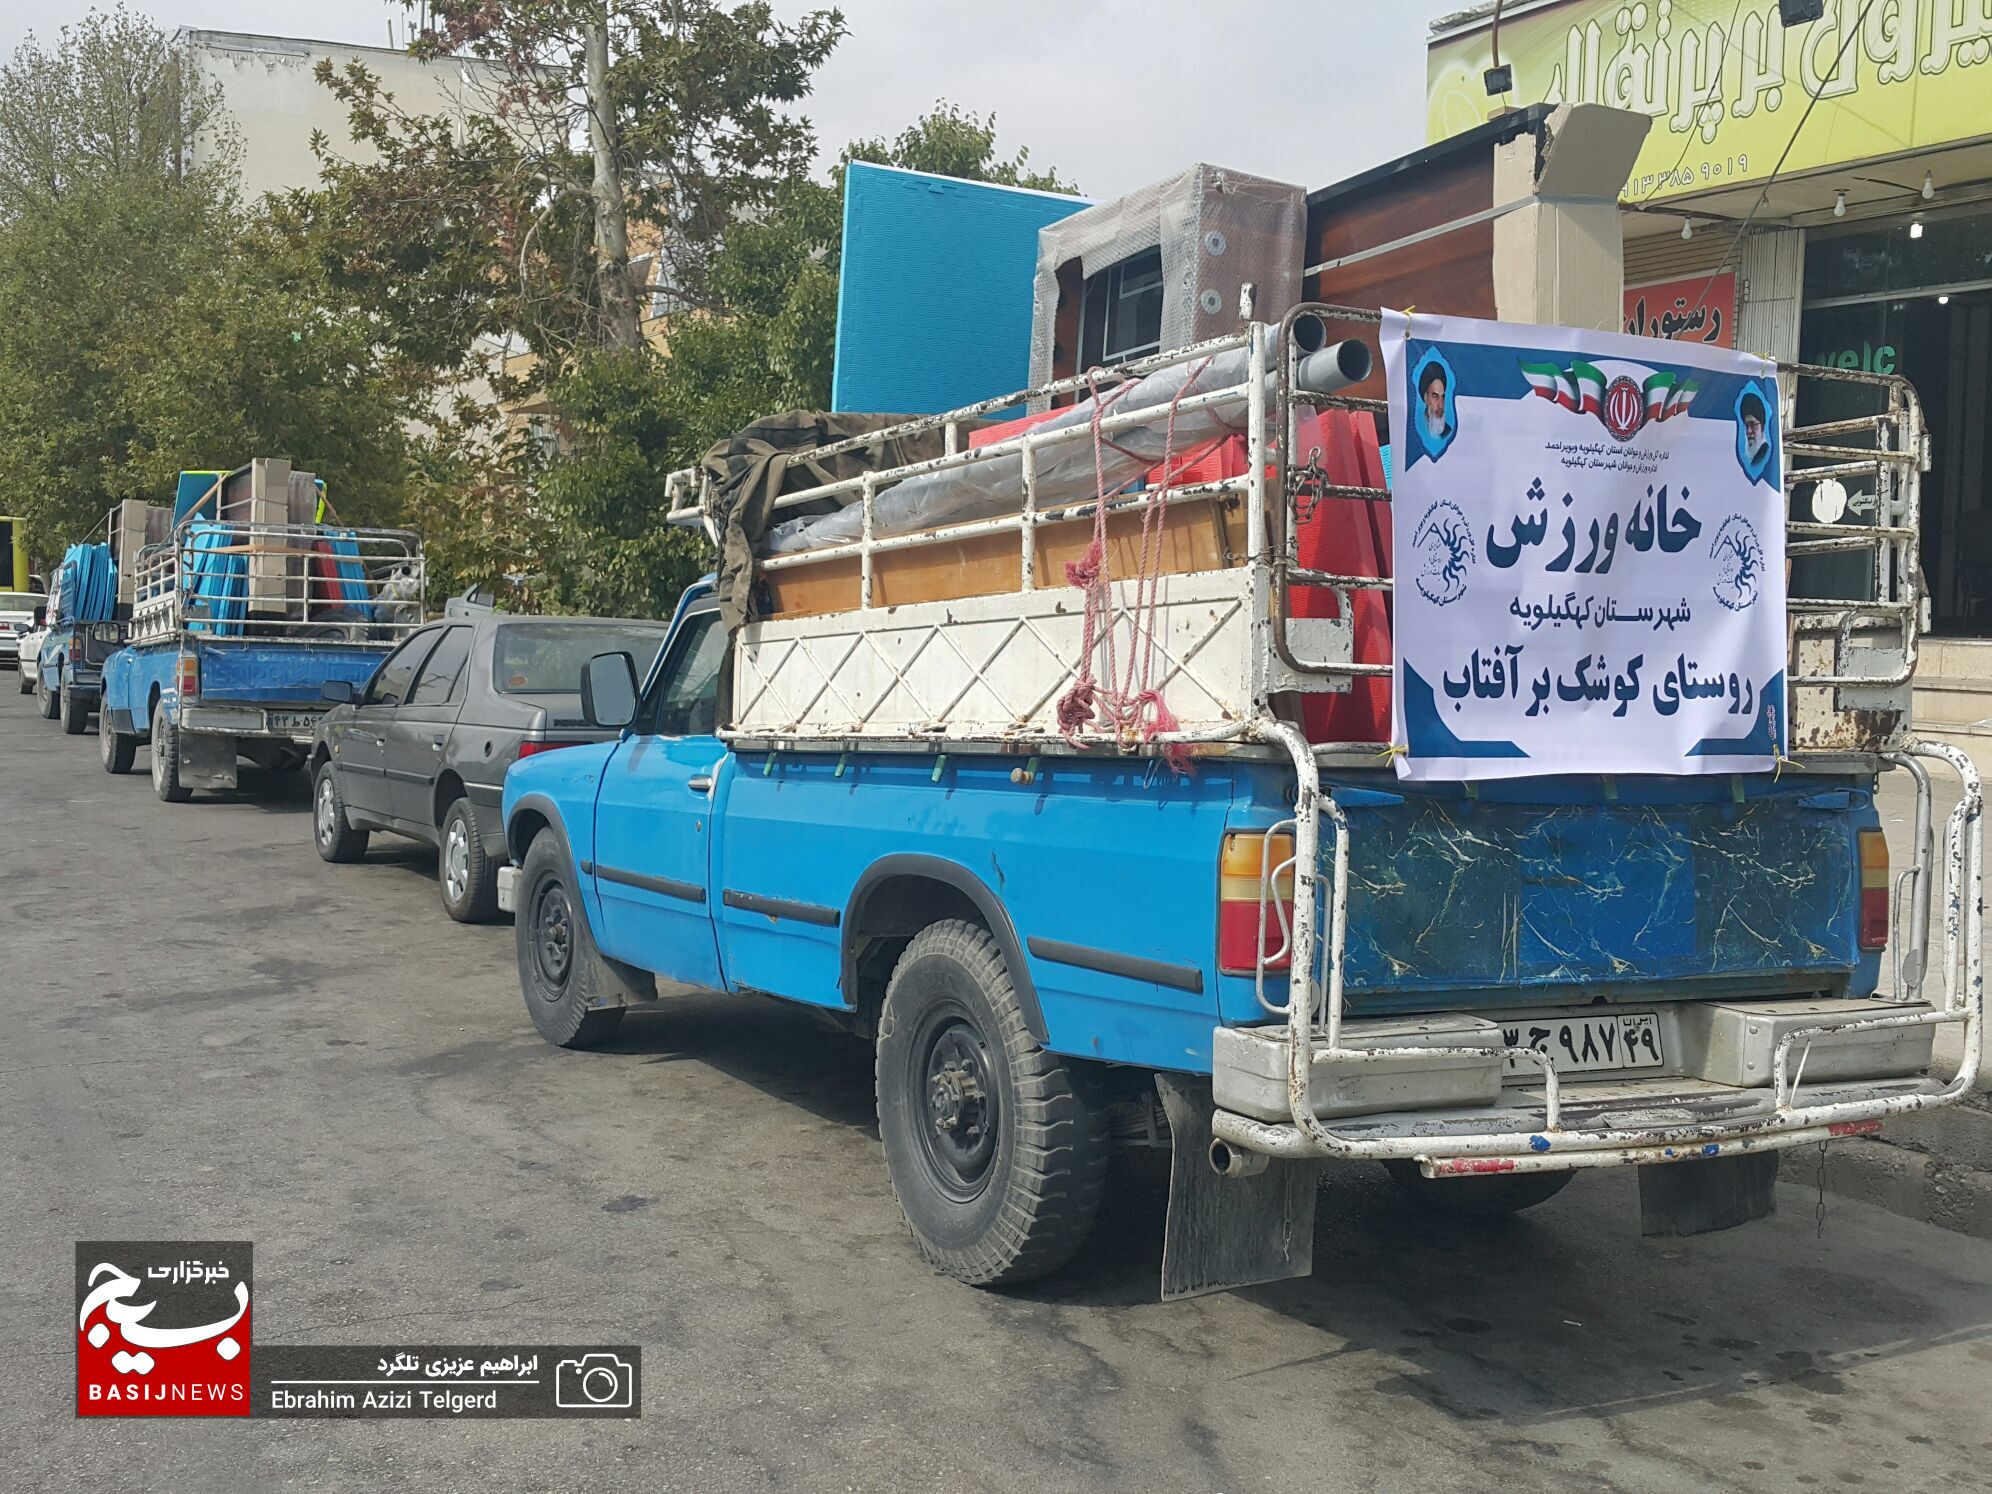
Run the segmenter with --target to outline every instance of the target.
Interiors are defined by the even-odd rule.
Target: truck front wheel
[[[137,740],[133,734],[117,732],[109,709],[102,709],[99,720],[100,758],[106,773],[122,775],[130,772],[134,762]]]
[[[548,831],[532,840],[521,867],[515,918],[515,949],[523,996],[534,1024],[546,1041],[564,1048],[594,1047],[609,1040],[619,1027],[628,1003],[654,996],[654,987],[645,993],[619,967],[606,959],[595,945],[566,856],[556,836]]]
[[[51,692],[45,672],[38,676],[35,688],[35,702],[40,715],[45,719],[55,720],[59,712],[60,704],[57,695]]]
[[[1097,1209],[1109,1153],[1103,1113],[1084,1093],[1071,1064],[1043,1050],[1029,1031],[1000,949],[988,931],[963,920],[931,924],[910,941],[892,973],[880,1018],[876,1064],[878,1117],[889,1178],[920,1252],[940,1271],[973,1285],[990,1286],[1038,1278],[1061,1267],[1086,1239]]]
[[[180,783],[177,728],[168,720],[163,702],[154,706],[150,732],[151,776],[157,798],[168,803],[185,803],[191,798],[191,789]]]

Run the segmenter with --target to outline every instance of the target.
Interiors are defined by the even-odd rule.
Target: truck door
[[[440,630],[431,628],[416,632],[390,653],[377,669],[353,710],[334,729],[332,742],[341,792],[348,807],[377,815],[391,815],[385,770],[385,741],[387,730]]]
[[[389,813],[398,820],[435,827],[434,786],[445,759],[448,740],[463,700],[463,677],[473,631],[467,623],[447,627],[421,667],[406,698],[383,731],[383,763]]]
[[[726,751],[716,735],[718,674],[727,639],[715,606],[695,607],[686,613],[641,701],[635,723],[604,767],[596,814],[594,874],[604,925],[600,942],[606,952],[670,980],[714,989],[722,983],[707,890],[714,787]]]

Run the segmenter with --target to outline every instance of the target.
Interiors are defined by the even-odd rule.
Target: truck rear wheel
[[[82,699],[74,688],[63,688],[60,699],[60,717],[63,730],[66,734],[75,735],[85,734],[89,725],[90,710],[87,702]]]
[[[564,1048],[591,1048],[609,1040],[618,1031],[626,1004],[655,994],[643,991],[596,947],[566,856],[556,836],[549,832],[535,837],[522,863],[515,917],[515,949],[523,996],[534,1024],[548,1042]]]
[[[1571,1171],[1488,1174],[1463,1177],[1425,1178],[1414,1161],[1396,1161],[1383,1163],[1393,1179],[1417,1204],[1439,1211],[1477,1217],[1492,1217],[1512,1214],[1548,1200],[1565,1188],[1575,1174]]]
[[[192,790],[180,784],[177,729],[168,719],[163,702],[154,706],[151,725],[151,776],[157,798],[168,803],[184,803],[190,799]]]
[[[119,775],[129,773],[133,765],[137,743],[135,735],[116,731],[109,709],[100,710],[99,727],[100,759],[106,772]]]
[[[460,796],[453,802],[444,818],[439,856],[439,881],[445,910],[454,921],[471,923],[488,921],[497,911],[497,869],[486,854],[474,808],[467,796]]]
[[[910,941],[892,973],[880,1017],[876,1069],[880,1133],[892,1186],[922,1255],[941,1271],[973,1285],[990,1286],[1038,1278],[1061,1267],[1084,1242],[1095,1217],[1109,1154],[1103,1112],[1082,1092],[1071,1064],[1045,1051],[1030,1034],[999,947],[985,928],[949,919],[929,926]]]
[[[330,758],[317,769],[313,790],[313,835],[315,847],[323,860],[337,864],[357,861],[365,854],[370,838],[368,831],[354,828],[349,821]]]
[[[57,697],[50,691],[45,673],[38,676],[35,688],[35,697],[37,709],[43,718],[52,720],[56,718],[59,712],[60,703]]]

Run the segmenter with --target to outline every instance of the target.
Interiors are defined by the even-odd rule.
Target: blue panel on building
[[[853,162],[846,172],[843,243],[832,403],[838,411],[934,413],[1022,388],[1027,384],[1038,229],[1088,205],[1087,200]]]

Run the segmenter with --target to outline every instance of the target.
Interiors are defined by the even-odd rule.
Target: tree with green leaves
[[[47,48],[30,37],[0,68],[0,410],[0,484],[44,559],[92,531],[115,501],[165,498],[179,469],[286,453],[323,475],[348,518],[396,515],[406,462],[406,418],[420,408],[419,384],[399,385],[381,368],[370,324],[332,311],[315,264],[237,199],[227,152],[198,169],[187,165],[196,132],[212,144],[219,129],[218,100],[197,88],[159,30],[121,10],[94,13]]]

